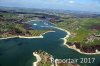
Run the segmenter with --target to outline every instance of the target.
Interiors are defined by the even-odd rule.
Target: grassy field
[[[82,44],[84,46],[99,45],[100,45],[100,37],[97,37],[92,35],[100,35],[100,17],[96,18],[74,18],[64,19],[63,18],[64,22],[57,22],[55,23],[59,26],[58,27],[68,30],[71,34],[72,35],[68,38],[68,42],[80,42],[80,44]],[[90,38],[88,37],[91,37],[92,36],[94,37]],[[88,40],[91,39],[91,41]]]
[[[27,21],[35,19],[34,14],[20,14],[6,13],[0,13],[0,38],[3,38],[15,36],[20,36],[18,35],[23,36],[30,37],[35,36],[39,36],[44,33],[48,31],[52,31],[50,30],[39,30],[25,29],[29,27],[25,27],[28,26],[22,23],[23,22],[27,22]]]

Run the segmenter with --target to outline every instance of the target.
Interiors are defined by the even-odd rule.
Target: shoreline
[[[31,21],[23,22],[24,23],[28,23],[32,21],[46,21],[44,20],[29,20]],[[57,26],[57,25],[49,21],[49,23],[53,24],[53,25]]]
[[[66,44],[67,40],[67,39],[70,35],[70,32],[64,29],[57,27],[50,26],[53,28],[55,28],[63,31],[67,33],[67,35],[63,38],[59,38],[64,40],[64,45],[71,49],[72,49],[82,54],[92,55],[96,54],[100,54],[100,51],[96,50],[95,51],[97,52],[93,53],[86,53],[79,50],[81,49],[77,49],[75,45],[71,46],[70,46]],[[29,39],[36,38],[44,38],[44,36],[43,35],[50,32],[56,32],[54,31],[49,31],[45,32],[41,34],[39,35],[41,36],[37,36],[29,37],[22,36],[18,35],[20,36],[15,36],[3,38],[0,38],[0,40],[13,38],[25,38]],[[36,20],[32,20],[30,21],[27,22],[36,21],[38,21]],[[37,20],[39,21],[41,21],[41,20]],[[45,27],[46,27],[46,26],[45,25]]]
[[[25,22],[21,22],[24,23],[28,23],[32,21],[42,21],[40,20],[32,20]]]
[[[37,36],[29,37],[22,36],[18,35],[20,36],[15,36],[3,38],[0,38],[0,40],[8,39],[15,38],[25,38],[29,39],[36,38],[44,38],[43,35],[50,32],[56,32],[54,31],[49,31],[45,32],[41,34],[39,35],[41,36]]]
[[[35,52],[33,52],[33,54],[36,58],[36,60],[37,61],[33,62],[33,66],[37,66],[37,63],[41,61],[41,59],[40,55]]]
[[[97,52],[93,53],[89,53],[81,52],[79,48],[78,50],[75,45],[71,46],[70,46],[66,44],[64,45],[67,46],[67,47],[76,51],[82,54],[91,55],[95,55],[100,54],[100,51],[96,50],[95,51]]]
[[[64,38],[60,38],[64,40],[64,45],[68,47],[70,49],[72,49],[82,54],[91,55],[93,55],[100,54],[100,51],[96,50],[95,51],[97,52],[93,53],[86,53],[79,50],[81,49],[77,49],[75,45],[71,46],[70,46],[66,44],[67,40],[67,39],[70,35],[70,32],[64,29],[60,28],[57,28],[62,30],[68,33],[67,34]]]
[[[17,38],[25,38],[29,39],[34,38],[43,38],[43,36],[35,36],[31,37],[19,36],[11,36],[13,37],[1,38],[0,37],[1,40],[6,39]]]

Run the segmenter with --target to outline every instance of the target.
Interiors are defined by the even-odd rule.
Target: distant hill
[[[67,10],[63,10],[53,9],[44,9],[30,8],[26,8],[12,7],[8,7],[0,6],[0,12],[4,12],[8,13],[6,12],[16,13],[20,13],[24,14],[29,13],[29,14],[34,13],[39,13],[52,14],[57,14],[70,15],[76,17],[84,18],[85,17],[89,17],[87,18],[91,17],[90,18],[94,17],[92,18],[97,17],[99,17],[100,15],[100,13],[96,13],[83,11]]]

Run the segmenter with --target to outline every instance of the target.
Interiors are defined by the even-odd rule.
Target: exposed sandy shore
[[[52,27],[55,28],[56,28],[66,32],[67,34],[64,38],[60,38],[64,40],[64,45],[71,49],[75,50],[80,53],[83,54],[91,55],[100,54],[100,51],[96,50],[95,49],[96,53],[89,53],[81,52],[79,48],[78,50],[75,45],[73,46],[68,46],[70,45],[66,44],[67,40],[67,38],[71,35],[70,32],[64,29],[56,27]]]
[[[70,32],[64,29],[58,28],[59,29],[64,31],[68,33],[67,34],[66,37],[62,38],[64,41],[64,45],[71,49],[75,50],[80,53],[83,54],[91,55],[100,54],[100,51],[96,50],[95,49],[96,53],[89,53],[81,52],[79,48],[78,50],[75,45],[71,46],[70,47],[67,43],[66,45],[67,39],[70,35]]]
[[[63,38],[60,38],[64,40],[64,45],[71,49],[73,49],[80,53],[90,55],[96,54],[100,54],[100,51],[96,50],[95,49],[96,53],[89,53],[81,52],[79,48],[78,50],[75,45],[71,46],[70,46],[66,44],[67,40],[66,39],[70,36],[70,32],[64,29],[56,27],[51,26],[52,28],[56,28],[60,30],[64,31],[68,34]],[[4,38],[0,38],[1,39],[6,39],[19,37],[17,38],[25,38],[29,39],[34,38],[43,38],[43,35],[49,32],[56,32],[54,31],[48,31],[44,33],[39,36],[28,37],[22,36],[16,36]],[[36,20],[31,20],[34,21]]]
[[[37,36],[31,37],[19,36],[11,36],[13,37],[1,38],[0,39],[6,39],[15,38],[19,37],[17,38],[25,38],[29,39],[34,38],[43,38],[43,36]]]
[[[80,53],[90,55],[100,54],[100,51],[96,50],[96,53],[89,53],[81,52],[79,48],[78,50],[75,45],[71,46],[70,46],[66,44],[65,44],[68,48],[73,49]]]
[[[37,63],[41,61],[41,59],[40,55],[39,55],[34,52],[33,53],[33,54],[36,58],[37,61],[35,62],[33,62],[33,66],[37,66]]]
[[[19,37],[17,38],[25,38],[29,39],[36,38],[43,38],[43,35],[49,32],[56,32],[54,31],[48,31],[44,33],[39,36],[28,37],[22,36],[15,36],[4,38],[0,38],[1,40],[6,39],[15,38]]]

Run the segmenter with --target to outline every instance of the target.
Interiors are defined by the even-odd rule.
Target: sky
[[[53,9],[61,9],[64,10],[62,9],[67,10],[74,10],[87,11],[100,12],[100,0],[0,0],[0,6],[16,7],[20,7],[31,8],[38,8]]]

